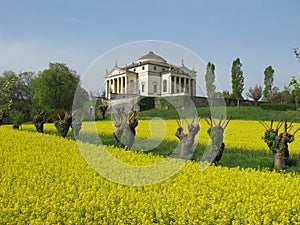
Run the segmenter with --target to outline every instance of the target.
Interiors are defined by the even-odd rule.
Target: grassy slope
[[[245,120],[265,120],[267,121],[272,119],[276,121],[286,120],[296,122],[300,122],[300,111],[283,111],[263,110],[259,107],[252,107],[246,106],[248,107],[226,107],[226,112],[228,117],[232,115],[232,119]],[[151,110],[143,111],[142,114],[144,118],[159,117],[166,119],[178,119],[178,114],[177,110],[173,109],[167,110],[159,110],[153,109],[155,110]],[[211,112],[210,108],[205,107],[203,108],[197,108],[198,115],[202,117],[209,117]],[[187,115],[191,114],[189,110],[183,110]],[[221,109],[215,108],[214,110],[217,111]],[[180,109],[179,112],[183,112]]]

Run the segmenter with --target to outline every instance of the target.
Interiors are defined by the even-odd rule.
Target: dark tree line
[[[15,128],[17,128],[25,121],[33,121],[38,132],[43,132],[43,124],[47,121],[57,119],[57,115],[54,115],[57,110],[72,114],[72,110],[81,108],[88,99],[88,94],[80,85],[80,78],[76,71],[71,69],[62,63],[49,63],[49,68],[37,73],[31,72],[22,72],[18,74],[12,71],[4,71],[0,77],[0,85],[1,89],[0,96],[0,121],[5,120],[8,122],[13,123]],[[76,95],[75,101],[74,101],[75,93]]]

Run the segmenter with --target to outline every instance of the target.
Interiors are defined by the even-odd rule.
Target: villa
[[[149,53],[141,57],[131,64],[120,68],[117,64],[105,75],[106,80],[105,95],[106,99],[113,99],[117,96],[122,96],[123,99],[127,96],[148,96],[155,97],[174,96],[183,95],[196,96],[196,70],[187,68],[182,61],[180,66],[170,64],[165,59],[151,51]]]

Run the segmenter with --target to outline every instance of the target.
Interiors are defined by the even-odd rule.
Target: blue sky
[[[20,1],[1,1],[0,26],[0,73],[5,70],[22,71],[39,71],[47,68],[49,62],[63,62],[80,74],[84,72],[94,60],[111,49],[129,42],[145,40],[160,40],[172,42],[188,48],[198,55],[206,62],[211,61],[216,65],[216,75],[222,90],[231,90],[231,69],[232,61],[239,57],[243,65],[245,80],[245,92],[256,84],[263,84],[263,70],[270,65],[275,69],[274,84],[282,90],[293,74],[300,78],[300,66],[292,53],[292,49],[300,46],[300,0],[255,0],[241,1],[234,0],[186,1],[172,0],[158,1],[114,0],[106,1],[34,0]],[[105,72],[99,70],[99,75]],[[148,52],[141,52],[142,56]]]

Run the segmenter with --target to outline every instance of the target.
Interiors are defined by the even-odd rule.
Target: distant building
[[[168,96],[185,95],[196,96],[196,70],[185,67],[182,60],[181,66],[178,66],[170,64],[162,57],[151,52],[149,53],[141,57],[130,65],[121,68],[117,66],[117,62],[113,69],[105,74],[106,83],[105,97],[109,99],[115,98],[114,96],[123,96],[123,97],[136,95],[147,96]]]

